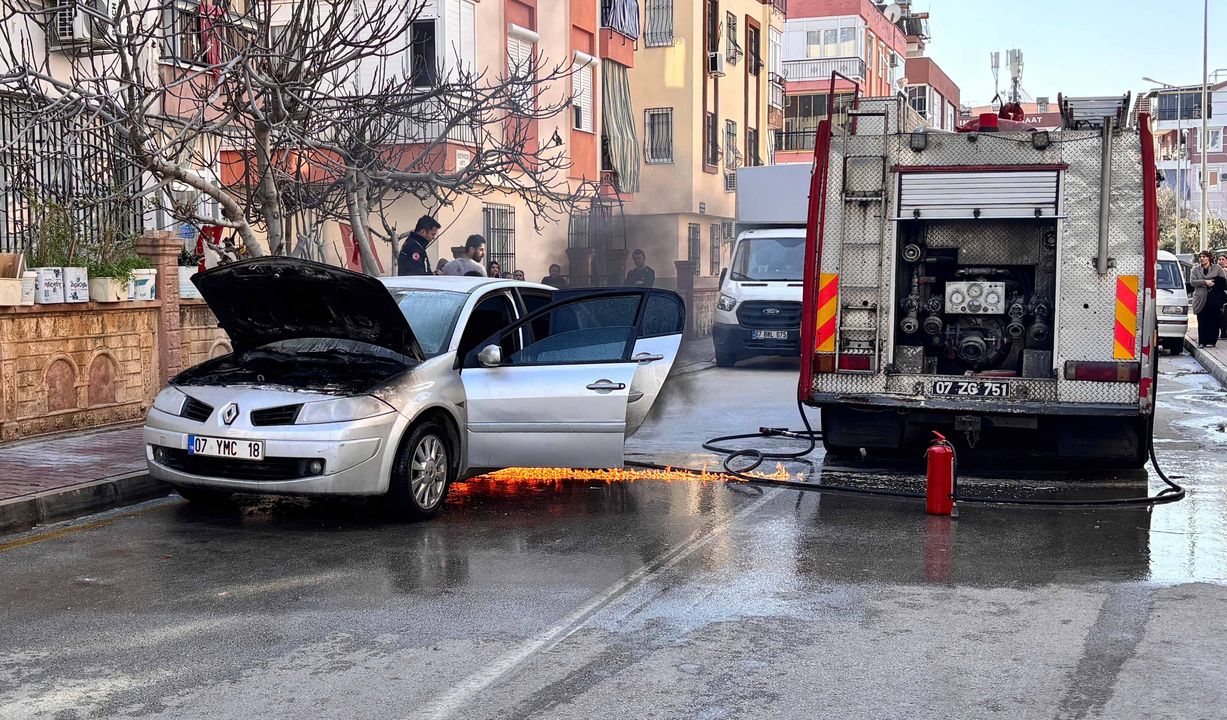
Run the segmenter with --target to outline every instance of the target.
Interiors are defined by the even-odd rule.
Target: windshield
[[[804,238],[753,238],[744,239],[738,244],[730,271],[730,277],[735,280],[768,281],[803,281],[804,251]]]
[[[432,290],[406,290],[393,292],[393,296],[409,324],[425,357],[432,357],[440,354],[446,350],[454,327],[459,314],[468,297],[466,293]]]
[[[1185,286],[1179,264],[1175,261],[1158,261],[1156,273],[1156,283],[1158,288],[1163,289],[1180,289]]]

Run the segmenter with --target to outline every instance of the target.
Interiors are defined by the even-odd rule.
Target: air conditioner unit
[[[725,57],[722,52],[716,51],[707,53],[707,72],[710,76],[717,77],[723,77],[725,74]]]
[[[69,52],[86,52],[105,48],[110,27],[100,18],[114,18],[113,0],[57,0],[52,18],[49,35],[50,45],[53,50]]]
[[[895,68],[899,66],[900,56],[891,52],[890,56],[889,65],[891,68]]]
[[[736,190],[737,186],[737,177],[736,172],[726,172],[724,176],[725,182],[725,192],[732,192]]]

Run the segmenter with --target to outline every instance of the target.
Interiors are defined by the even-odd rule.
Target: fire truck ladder
[[[847,121],[841,129],[843,156],[842,196],[844,204],[844,220],[840,225],[839,245],[840,297],[837,325],[841,353],[871,355],[871,365],[864,372],[876,372],[881,340],[881,310],[890,306],[883,294],[887,287],[883,273],[883,250],[887,236],[887,182],[890,145],[889,107],[884,101],[873,101],[866,107],[855,106],[849,109]]]

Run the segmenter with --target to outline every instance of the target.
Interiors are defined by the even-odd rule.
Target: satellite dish
[[[903,16],[903,11],[901,7],[898,3],[892,3],[882,11],[887,19],[893,24],[897,23]]]

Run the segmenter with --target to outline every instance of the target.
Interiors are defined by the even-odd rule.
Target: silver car
[[[640,426],[660,391],[678,352],[684,323],[684,305],[677,293],[653,289],[619,288],[564,290],[527,282],[470,277],[404,277],[380,279],[321,264],[285,258],[266,258],[227,265],[196,275],[194,281],[232,341],[234,352],[184,371],[157,395],[143,431],[151,476],[170,483],[188,500],[214,502],[235,493],[383,495],[404,515],[423,519],[440,513],[451,482],[503,467],[621,467],[624,438]]]

